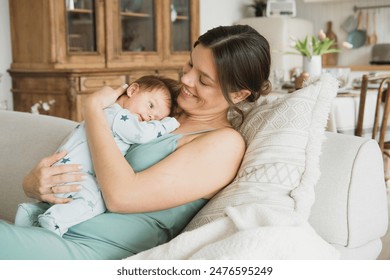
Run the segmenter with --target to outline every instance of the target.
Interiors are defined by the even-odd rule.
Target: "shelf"
[[[121,12],[121,16],[126,17],[131,17],[146,18],[150,18],[151,16],[151,15],[146,13],[142,13],[126,12]]]
[[[360,7],[355,5],[353,9],[354,11],[355,12],[359,10],[375,9],[390,8],[390,5],[381,5],[365,6],[360,6]]]
[[[189,20],[189,17],[187,16],[182,16],[178,15],[176,18],[176,20]]]
[[[72,13],[77,13],[88,14],[92,14],[93,12],[92,10],[88,9],[71,9],[67,10],[67,12]]]
[[[390,71],[390,65],[354,65],[349,67],[352,69],[350,70],[355,71]]]
[[[89,25],[93,24],[93,20],[89,19],[72,19],[71,22],[71,24],[76,25]]]

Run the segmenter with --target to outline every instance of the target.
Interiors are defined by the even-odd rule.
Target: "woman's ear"
[[[240,90],[240,91],[232,93],[232,95],[231,97],[234,104],[236,104],[246,99],[252,93],[248,90]]]
[[[133,96],[135,94],[139,91],[139,84],[137,83],[132,83],[127,89],[126,93],[128,96],[129,97]]]

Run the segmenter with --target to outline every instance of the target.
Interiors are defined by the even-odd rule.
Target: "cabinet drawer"
[[[13,91],[14,109],[15,111],[28,112],[32,112],[32,106],[36,105],[36,108],[39,114],[54,116],[64,118],[70,118],[69,106],[69,102],[65,94],[53,94],[42,92],[43,93],[35,92],[36,93],[17,91]],[[46,103],[47,108],[43,107],[43,103]]]
[[[120,76],[107,76],[81,77],[80,80],[80,87],[81,91],[92,90],[94,90],[102,88],[103,86],[118,87],[123,84],[126,83],[126,78],[125,74]]]

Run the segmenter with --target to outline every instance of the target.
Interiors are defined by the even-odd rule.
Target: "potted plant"
[[[303,59],[303,71],[308,72],[310,76],[316,76],[321,74],[322,70],[322,55],[324,54],[340,52],[340,49],[336,48],[334,44],[334,40],[328,38],[322,29],[317,36],[306,36],[303,40],[299,40],[291,37],[289,38],[293,41],[291,46],[298,52],[288,52],[288,54],[295,54],[302,55]],[[351,48],[352,46],[344,41],[343,46],[346,48]]]

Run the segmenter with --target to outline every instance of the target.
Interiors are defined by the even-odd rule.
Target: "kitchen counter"
[[[351,87],[351,85],[354,79],[361,79],[364,74],[381,74],[390,73],[390,65],[353,65],[351,66],[333,66],[325,67],[322,69],[333,68],[350,68],[351,70],[350,74],[349,75],[349,79],[348,86]]]
[[[350,66],[351,70],[354,71],[390,71],[390,65],[358,65],[354,66]]]
[[[353,71],[366,71],[370,72],[381,71],[390,71],[390,65],[354,65],[350,66],[335,66],[323,67],[326,68],[350,68],[352,72]]]

